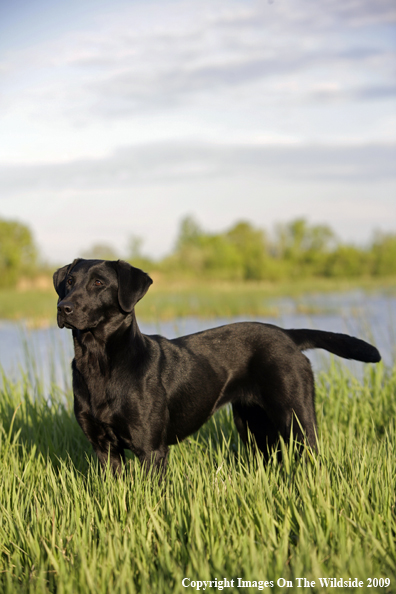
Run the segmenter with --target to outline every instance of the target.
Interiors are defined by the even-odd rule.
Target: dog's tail
[[[286,330],[286,334],[290,337],[300,350],[306,350],[314,348],[319,348],[324,349],[334,354],[347,359],[353,359],[358,361],[375,363],[380,361],[381,357],[379,351],[372,345],[360,339],[345,334],[307,329],[293,329]]]

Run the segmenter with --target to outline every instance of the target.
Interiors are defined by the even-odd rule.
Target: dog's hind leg
[[[263,408],[258,405],[247,406],[247,405],[237,404],[233,404],[233,409],[234,421],[241,438],[245,445],[249,444],[250,438],[249,431],[253,438],[252,443],[253,448],[257,447],[263,454],[265,461],[268,461],[271,454],[279,439],[279,433],[278,428],[269,417]]]
[[[301,443],[305,443],[316,452],[318,448],[316,415],[314,409],[313,400],[308,407],[306,403],[303,408],[297,404],[294,407],[292,411],[292,426],[290,427],[287,439],[290,434],[292,428],[294,437]]]
[[[246,419],[242,409],[243,409],[242,405],[236,404],[232,404],[234,422],[239,434],[242,441],[246,446],[248,442],[248,429]]]
[[[286,443],[289,441],[292,431],[295,438],[301,443],[305,442],[314,449],[317,449],[316,428],[316,424],[314,418],[307,419],[303,411],[297,411],[291,410],[279,411],[276,416],[270,417],[267,413],[261,406],[257,405],[248,406],[239,404],[233,404],[233,411],[235,424],[242,440],[245,444],[249,444],[249,432],[254,439],[252,442],[253,447],[257,447],[263,455],[265,461],[268,461],[273,451],[278,448],[278,459],[281,459],[281,454],[279,448],[279,438],[282,437]]]

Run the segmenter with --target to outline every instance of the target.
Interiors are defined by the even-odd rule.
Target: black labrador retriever
[[[165,471],[170,444],[177,443],[196,431],[223,405],[231,402],[236,427],[244,443],[248,442],[250,432],[266,460],[281,436],[286,442],[292,432],[300,443],[304,442],[316,450],[316,420],[314,406],[314,381],[310,362],[301,351],[314,348],[322,348],[342,357],[367,362],[380,362],[380,355],[376,348],[361,340],[347,335],[307,329],[286,330],[272,325],[255,322],[235,323],[170,340],[160,336],[146,336],[139,331],[134,310],[136,303],[144,296],[153,281],[146,273],[123,261],[112,261],[75,259],[73,263],[58,269],[54,275],[54,286],[59,296],[57,320],[59,327],[72,328],[75,354],[72,366],[73,374],[74,408],[77,420],[94,449],[102,466],[106,467],[109,457],[113,473],[121,472],[125,449],[130,449],[147,469]]]

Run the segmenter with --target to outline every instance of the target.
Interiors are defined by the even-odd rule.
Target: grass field
[[[163,488],[144,478],[134,457],[128,458],[128,476],[122,480],[100,475],[93,453],[73,416],[71,398],[55,386],[45,394],[41,385],[24,378],[16,385],[4,378],[0,399],[0,593],[179,593],[197,592],[197,581],[213,581],[205,592],[218,592],[227,579],[223,592],[326,592],[396,592],[395,499],[396,469],[396,370],[386,370],[382,364],[368,367],[362,384],[335,363],[317,378],[317,408],[321,454],[313,456],[307,451],[297,462],[290,447],[285,452],[283,465],[272,460],[267,468],[240,444],[229,409],[223,409],[196,435],[172,449],[166,482]],[[362,581],[362,587],[320,587],[320,578]],[[303,579],[316,582],[308,586]]]
[[[309,293],[346,291],[359,288],[371,291],[378,291],[396,293],[396,279],[392,277],[378,280],[371,277],[348,280],[316,279],[303,279],[299,281],[270,283],[271,282],[202,282],[198,280],[187,282],[168,282],[165,278],[155,278],[154,283],[143,300],[137,305],[137,314],[140,319],[151,322],[169,320],[186,316],[208,318],[246,315],[260,317],[277,315],[276,297],[296,297]],[[32,289],[27,291],[12,289],[0,289],[0,319],[25,320],[33,326],[56,324],[56,306],[57,296],[53,288],[45,290]]]

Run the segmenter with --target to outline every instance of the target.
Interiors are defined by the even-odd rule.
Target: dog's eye
[[[67,283],[69,286],[72,285],[73,281],[72,278],[68,278],[67,281]]]
[[[94,285],[97,286],[101,286],[103,285],[102,281],[101,281],[97,279],[94,281]]]

